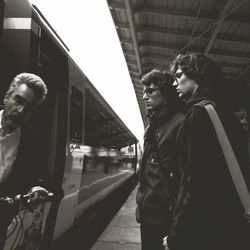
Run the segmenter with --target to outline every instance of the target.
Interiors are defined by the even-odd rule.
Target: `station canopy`
[[[154,68],[159,68],[159,65],[164,66],[168,66],[172,59],[178,54],[182,52],[187,52],[204,53],[220,64],[227,82],[239,84],[245,82],[249,83],[250,77],[250,0],[138,0],[107,0],[110,11],[116,27],[127,65],[137,98],[144,124],[145,127],[148,123],[145,110],[146,111],[144,102],[142,98],[142,87],[140,83],[140,76]]]

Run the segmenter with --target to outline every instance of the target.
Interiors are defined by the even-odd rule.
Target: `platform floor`
[[[92,250],[140,250],[141,248],[140,229],[140,225],[136,222],[135,215],[136,201],[135,201],[137,186],[132,192],[124,204],[105,230],[98,239],[91,249]]]

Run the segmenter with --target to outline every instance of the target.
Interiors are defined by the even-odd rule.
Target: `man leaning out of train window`
[[[49,182],[49,176],[44,166],[40,166],[39,147],[39,140],[27,122],[31,115],[44,100],[47,93],[47,87],[41,78],[35,74],[27,73],[21,73],[12,80],[4,97],[4,104],[3,108],[0,112],[0,197],[14,197],[18,194],[30,193],[31,197],[30,202],[36,204],[44,201],[47,197],[48,192],[46,188]],[[13,218],[16,214],[16,208],[10,208],[3,204],[0,204],[0,249],[3,248],[6,235],[6,231]]]

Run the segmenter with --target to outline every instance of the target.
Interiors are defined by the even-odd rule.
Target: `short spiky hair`
[[[157,70],[159,69],[154,69],[142,76],[141,81],[142,84],[146,86],[149,86],[150,84],[154,84],[159,87],[162,95],[164,97],[169,101],[174,103],[179,102],[177,93],[175,89],[172,85],[174,80],[172,76],[168,72]]]
[[[46,97],[47,93],[47,88],[43,80],[38,76],[34,74],[30,73],[22,73],[15,76],[10,85],[8,90],[5,95],[5,99],[9,98],[12,94],[17,88],[19,86],[22,84],[25,84],[31,89],[35,92],[36,99],[36,103],[38,104],[42,102]]]
[[[207,56],[200,54],[179,54],[174,60],[171,65],[171,73],[174,74],[177,70],[179,67],[185,75],[196,82],[199,85],[211,85],[215,84],[220,80],[222,79],[222,71],[220,66]]]

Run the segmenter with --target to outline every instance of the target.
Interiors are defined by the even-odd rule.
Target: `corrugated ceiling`
[[[117,31],[127,64],[131,79],[134,87],[144,124],[146,127],[147,121],[144,102],[142,98],[142,87],[140,83],[140,76],[152,69],[158,67],[164,67],[168,66],[170,61],[180,52],[197,52],[206,54],[222,65],[223,72],[227,81],[239,84],[244,81],[250,82],[250,0],[224,0],[220,1],[216,0],[107,0]]]

